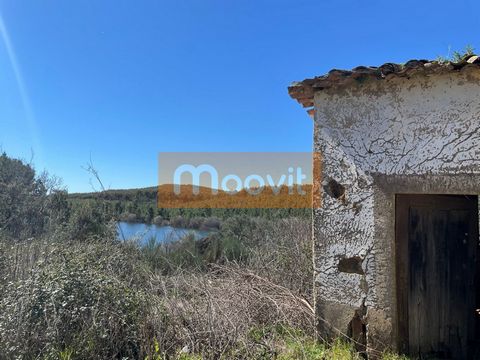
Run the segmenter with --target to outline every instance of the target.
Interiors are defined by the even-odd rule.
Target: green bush
[[[392,352],[385,352],[382,357],[382,360],[409,360],[409,358],[408,357],[404,355],[400,355]]]
[[[141,268],[136,268],[137,263],[135,253],[130,249],[117,244],[101,243],[92,243],[80,246],[76,244],[57,244],[37,263],[29,278],[7,283],[0,301],[0,358],[56,358],[60,357],[74,359],[137,358],[142,352],[144,334],[148,305],[145,294],[134,285],[144,282]]]
[[[0,232],[14,240],[41,235],[45,231],[47,213],[45,205],[48,191],[45,181],[37,177],[33,168],[19,160],[10,158],[4,153],[0,157]]]
[[[64,238],[68,240],[73,239],[81,242],[93,237],[98,238],[114,238],[116,235],[116,230],[115,223],[102,211],[98,202],[92,201],[88,201],[73,207],[69,221],[63,228],[64,232]]]

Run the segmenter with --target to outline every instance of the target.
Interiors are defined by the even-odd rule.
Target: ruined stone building
[[[386,347],[409,354],[449,359],[479,359],[480,320],[480,271],[478,195],[480,191],[480,57],[471,55],[456,63],[413,60],[402,65],[389,63],[376,67],[357,67],[350,71],[332,70],[328,74],[292,84],[289,88],[290,95],[306,108],[314,119],[314,149],[323,156],[322,205],[314,210],[314,236],[315,309],[319,336],[323,337],[341,334],[350,336],[374,358]]]

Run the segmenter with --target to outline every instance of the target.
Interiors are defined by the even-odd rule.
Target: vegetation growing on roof
[[[475,48],[470,45],[466,45],[464,49],[460,51],[454,51],[450,54],[450,48],[448,54],[445,56],[439,55],[436,60],[437,62],[442,63],[446,63],[451,62],[458,63],[463,61],[474,54],[474,49]]]

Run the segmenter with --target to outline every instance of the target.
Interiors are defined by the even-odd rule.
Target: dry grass
[[[266,352],[275,353],[275,344],[251,336],[250,332],[254,329],[270,328],[279,326],[292,329],[306,329],[301,335],[312,335],[314,318],[312,306],[307,300],[288,289],[258,275],[249,270],[234,264],[214,266],[206,274],[182,273],[167,277],[156,276],[152,281],[152,290],[159,300],[156,309],[157,314],[166,315],[156,317],[153,326],[157,331],[157,341],[163,346],[162,350],[166,353],[183,348],[208,358],[219,358],[226,355],[233,356],[232,351],[239,357],[252,357],[256,354]]]

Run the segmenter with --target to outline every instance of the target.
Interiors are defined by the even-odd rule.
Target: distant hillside
[[[123,189],[115,189],[103,191],[96,192],[82,193],[72,193],[68,195],[72,199],[93,199],[116,200],[132,200],[140,194],[148,198],[152,199],[156,199],[157,195],[158,187],[144,187],[146,188]]]
[[[309,196],[295,197],[287,194],[287,188],[282,189],[280,195],[274,196],[268,188],[261,195],[253,197],[248,195],[244,190],[242,194],[233,196],[221,191],[215,196],[211,196],[211,188],[201,187],[199,195],[194,197],[190,185],[182,185],[181,190],[180,203],[177,196],[173,196],[172,185],[163,185],[159,187],[151,187],[132,189],[118,189],[87,193],[75,193],[69,194],[69,201],[74,207],[86,202],[93,202],[102,207],[105,212],[120,220],[147,222],[171,221],[179,217],[187,219],[215,217],[221,219],[242,214],[254,217],[279,218],[290,217],[298,217],[307,218],[311,215],[310,205],[306,202]],[[311,186],[303,186],[306,193],[311,193]]]
[[[158,188],[158,194],[157,203],[158,207],[169,208],[222,208],[227,209],[254,208],[311,208],[311,185],[303,185],[302,188],[306,195],[300,195],[295,191],[291,195],[287,186],[282,186],[276,195],[270,187],[262,188],[252,188],[247,191],[245,189],[234,195],[224,191],[218,190],[216,194],[213,194],[212,189],[205,187],[200,187],[197,195],[193,194],[192,185],[182,185],[180,188],[180,195],[176,195],[173,190],[173,185],[163,185]],[[258,195],[251,195],[256,192]]]

